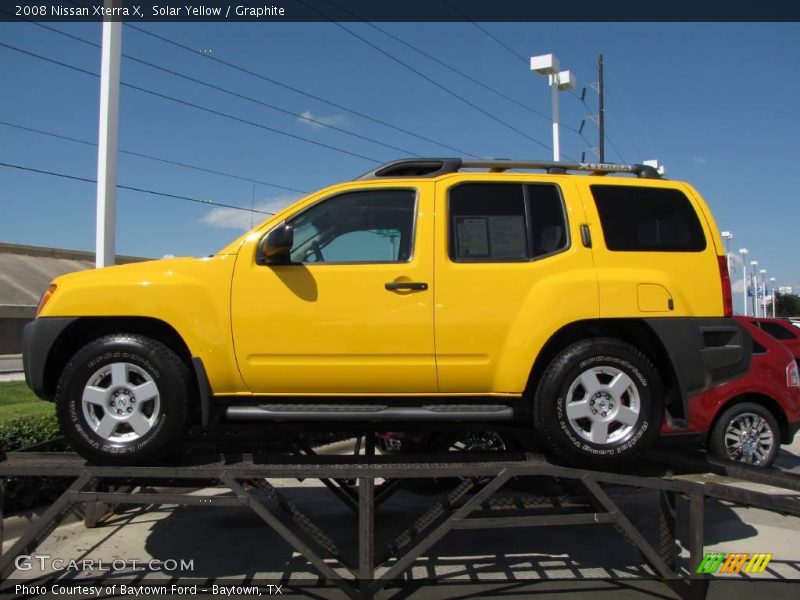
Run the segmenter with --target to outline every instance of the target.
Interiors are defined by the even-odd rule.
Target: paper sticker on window
[[[457,218],[456,222],[457,244],[457,253],[459,257],[489,257],[489,238],[487,226],[487,218],[480,218]]]
[[[492,257],[526,257],[526,237],[524,215],[511,215],[509,216],[490,216],[488,220],[489,235]]]

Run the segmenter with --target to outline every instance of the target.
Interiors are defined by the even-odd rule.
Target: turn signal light
[[[43,294],[38,305],[34,318],[38,318],[47,303],[56,291],[57,285],[50,285],[46,291]]]

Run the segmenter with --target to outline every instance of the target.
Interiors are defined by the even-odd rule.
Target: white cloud
[[[300,194],[285,194],[257,202],[254,207],[259,212],[255,213],[248,211],[222,207],[213,209],[201,218],[202,222],[213,227],[236,229],[245,231],[269,216],[261,213],[264,212],[275,213],[299,198]]]
[[[342,115],[320,116],[316,116],[306,109],[297,120],[297,121],[313,129],[320,129],[327,125],[341,126],[347,124],[347,119]]]
[[[707,158],[699,156],[691,158],[692,162],[693,162],[698,165],[704,165],[708,163],[708,162]]]

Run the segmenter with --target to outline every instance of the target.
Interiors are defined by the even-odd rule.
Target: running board
[[[258,406],[231,406],[226,409],[226,417],[230,420],[311,421],[391,421],[395,422],[406,421],[505,421],[512,420],[514,416],[512,407],[505,405],[449,404],[427,405],[414,407],[381,405],[299,404],[263,404]]]

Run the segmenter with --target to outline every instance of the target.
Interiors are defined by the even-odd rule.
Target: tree
[[[800,316],[800,296],[792,294],[776,294],[776,317],[793,317]]]

